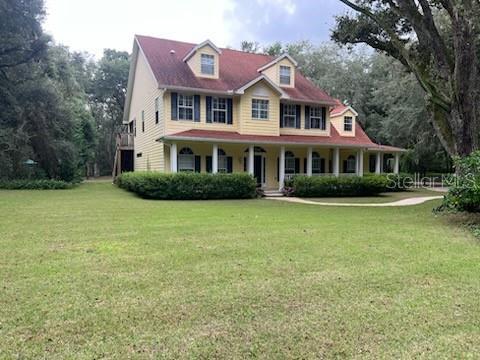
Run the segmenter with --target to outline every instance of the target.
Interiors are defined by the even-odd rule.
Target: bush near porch
[[[243,199],[254,198],[256,195],[256,182],[254,178],[247,174],[215,174],[185,173],[167,174],[155,172],[132,172],[125,173],[118,177],[117,184],[120,188],[133,192],[143,198],[151,199],[170,200],[233,199]]]
[[[16,180],[0,180],[0,189],[11,190],[60,190],[73,188],[72,187],[76,184],[67,182],[61,180],[47,179],[18,179]]]
[[[380,175],[370,175],[365,177],[353,176],[344,177],[326,176],[317,177],[301,176],[296,176],[287,184],[285,192],[290,196],[307,197],[328,197],[333,196],[337,197],[354,196],[368,196],[377,195],[386,191],[388,183],[387,177]]]

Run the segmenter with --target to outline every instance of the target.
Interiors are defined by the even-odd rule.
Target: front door
[[[257,184],[261,186],[265,183],[264,178],[264,157],[261,155],[255,155],[254,158],[254,176],[257,180]]]

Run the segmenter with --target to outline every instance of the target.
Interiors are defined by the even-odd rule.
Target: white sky
[[[196,43],[209,39],[221,47],[230,46],[238,48],[242,40],[256,40],[264,45],[279,40],[286,42],[298,40],[312,40],[316,42],[328,40],[330,27],[334,21],[333,15],[342,9],[340,0],[174,0],[46,0],[47,16],[44,26],[45,30],[53,36],[56,42],[67,46],[76,51],[86,51],[100,57],[104,48],[131,51],[134,34],[138,34]]]

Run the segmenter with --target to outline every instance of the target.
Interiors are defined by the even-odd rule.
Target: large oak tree
[[[374,48],[395,58],[413,73],[426,94],[430,119],[443,146],[451,156],[464,156],[479,148],[480,108],[480,0],[339,0],[356,11],[354,16],[341,16],[337,18],[337,26],[332,35],[334,40],[343,44],[352,44],[365,43]]]

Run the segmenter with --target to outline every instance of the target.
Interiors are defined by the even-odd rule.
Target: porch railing
[[[132,148],[133,150],[134,142],[134,133],[122,132],[121,133],[117,133],[117,145],[121,147],[122,148]]]
[[[297,173],[295,174],[285,174],[285,180],[291,180],[293,177],[298,176],[307,176],[307,174],[305,173]],[[335,176],[334,175],[333,173],[315,173],[311,175],[313,176],[316,177]],[[356,176],[356,173],[339,173],[339,176]]]

